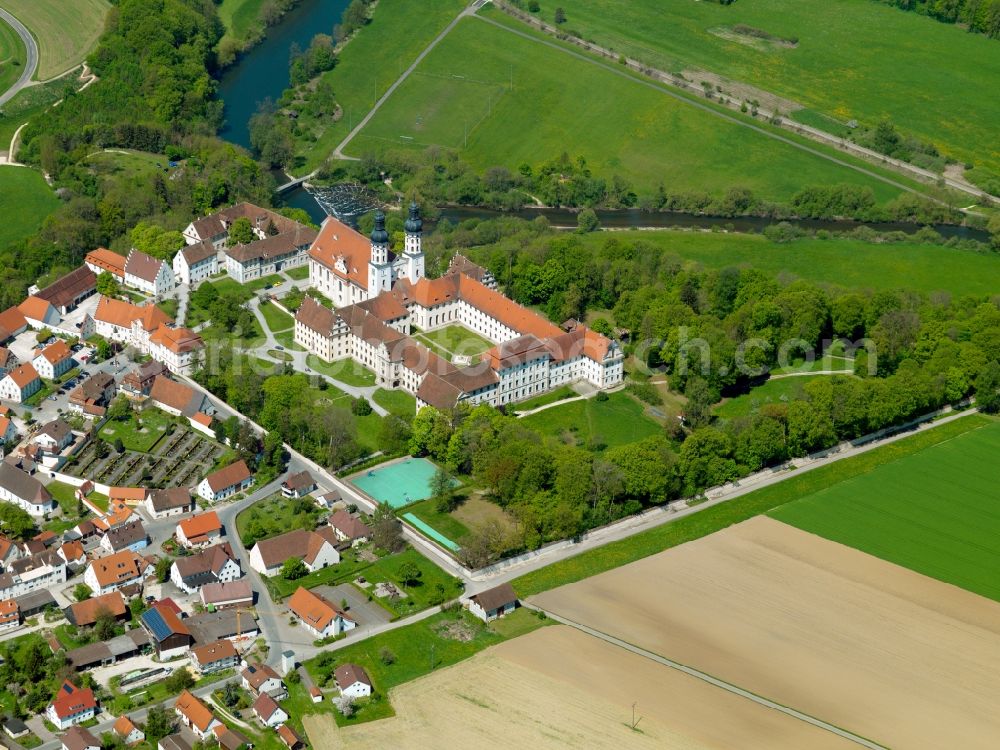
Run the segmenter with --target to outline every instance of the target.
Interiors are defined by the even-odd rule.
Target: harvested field
[[[397,717],[344,729],[334,729],[329,715],[308,715],[302,718],[314,750],[404,748],[417,750],[492,745],[502,735],[505,744],[537,750],[587,748],[698,750],[730,748],[773,750],[840,750],[856,746],[829,733],[763,707],[567,627],[555,625],[503,643],[458,664],[396,688],[390,695]],[[631,730],[632,703],[637,701],[638,731]]]
[[[580,622],[891,747],[906,748],[994,748],[1000,733],[1000,716],[993,706],[1000,687],[1000,604],[841,545],[760,516],[702,539],[608,572],[534,597],[533,602],[569,619]]]

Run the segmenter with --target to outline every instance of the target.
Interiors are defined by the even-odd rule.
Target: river
[[[350,0],[302,0],[278,25],[268,29],[266,38],[226,70],[220,80],[219,94],[225,105],[225,125],[218,135],[249,150],[249,121],[261,101],[267,98],[277,101],[289,84],[289,58],[293,43],[305,50],[316,33],[331,33]],[[743,232],[760,232],[774,220],[755,217],[726,218],[676,213],[651,213],[630,209],[621,211],[597,210],[602,226],[610,228],[730,228]],[[300,187],[282,196],[285,205],[304,209],[318,224],[328,215],[334,215],[352,224],[358,216],[374,207],[374,202],[354,186],[337,186],[310,191]],[[531,219],[543,214],[556,227],[576,227],[576,215],[570,210],[526,208],[508,215]],[[448,207],[441,210],[441,218],[455,222],[475,218],[491,218],[501,213],[474,207]],[[810,230],[849,231],[860,224],[846,221],[796,220],[791,222]],[[936,226],[936,230],[944,236],[989,241],[988,233],[966,227]],[[879,231],[900,231],[912,233],[920,229],[917,225],[897,223],[869,224]]]
[[[267,29],[265,39],[241,57],[223,73],[219,83],[219,95],[225,105],[225,124],[219,134],[222,138],[249,149],[249,120],[256,111],[260,102],[268,98],[277,101],[290,84],[289,67],[291,47],[296,44],[305,51],[315,35],[320,33],[331,34],[334,26],[338,23],[350,0],[303,0],[295,8],[288,12],[279,24]]]

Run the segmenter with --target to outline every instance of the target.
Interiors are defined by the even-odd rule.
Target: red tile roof
[[[87,710],[96,708],[96,702],[93,691],[89,688],[79,688],[67,680],[63,682],[51,704],[57,716],[62,719]]]
[[[126,257],[102,247],[100,247],[95,250],[87,254],[85,258],[85,263],[91,264],[111,273],[120,278],[124,278],[124,270],[126,261]]]

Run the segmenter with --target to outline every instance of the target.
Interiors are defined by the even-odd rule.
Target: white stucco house
[[[172,265],[174,276],[179,284],[186,284],[194,288],[203,281],[219,273],[220,267],[217,249],[211,241],[206,240],[189,245],[179,251],[173,258]]]
[[[127,257],[124,270],[124,285],[134,288],[151,295],[160,295],[170,290],[176,285],[172,268],[168,263],[153,257],[141,251],[132,249]]]
[[[342,696],[358,699],[371,696],[372,691],[372,683],[366,672],[361,666],[349,663],[338,666],[334,673],[335,680]]]

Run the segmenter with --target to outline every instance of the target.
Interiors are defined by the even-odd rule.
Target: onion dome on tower
[[[389,241],[389,236],[385,226],[385,222],[386,218],[384,213],[380,208],[375,215],[375,224],[370,238],[373,245],[386,245]]]
[[[414,234],[422,232],[422,220],[420,216],[419,207],[415,201],[411,201],[409,208],[409,215],[404,225],[404,229],[406,233]]]

